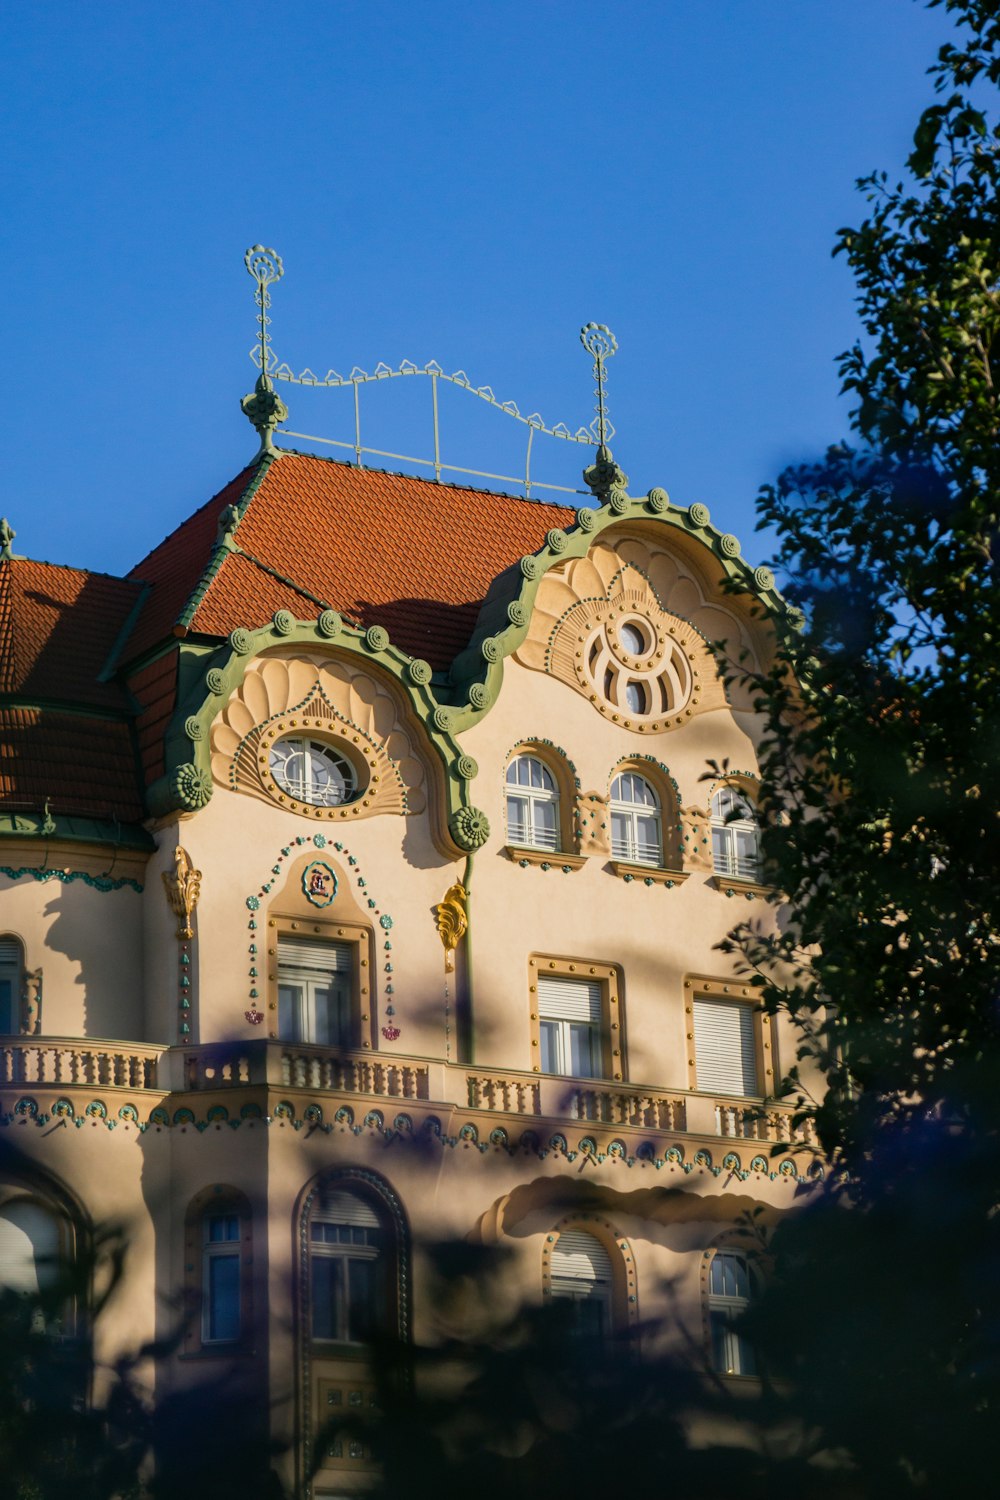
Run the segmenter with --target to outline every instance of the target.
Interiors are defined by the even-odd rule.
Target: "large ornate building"
[[[422,1337],[422,1244],[449,1235],[507,1244],[527,1299],[569,1298],[590,1330],[623,1330],[653,1315],[670,1277],[710,1365],[737,1380],[753,1374],[725,1316],[753,1294],[738,1221],[749,1207],[784,1212],[811,1158],[805,1148],[776,1161],[768,1143],[791,1139],[790,1112],[772,1097],[795,1040],[755,1007],[753,994],[716,946],[739,917],[774,918],[759,879],[753,805],[759,724],[748,699],[724,684],[708,641],[758,665],[768,660],[773,578],[741,560],[739,541],[714,529],[705,506],[676,507],[660,488],[634,498],[605,447],[585,476],[594,498],[576,509],[358,467],[272,446],[280,406],[264,378],[248,408],[263,437],[259,456],[122,579],[19,558],[4,523],[0,573],[0,1122],[10,1144],[0,1191],[0,1280],[29,1290],[104,1223],[128,1221],[130,1245],[121,1286],[93,1332],[103,1356],[170,1332],[184,1287],[192,1311],[181,1343],[157,1370],[159,1396],[214,1370],[243,1383],[288,1449],[283,1474],[290,1488],[319,1463],[316,1496],[362,1487],[371,1462],[361,1441],[314,1442],[330,1414],[370,1398],[364,1343],[375,1325]]]

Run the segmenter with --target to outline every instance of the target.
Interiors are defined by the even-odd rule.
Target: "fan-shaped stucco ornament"
[[[752,650],[752,643],[742,623],[733,612],[708,597],[702,585],[677,557],[641,539],[624,539],[615,546],[599,542],[587,556],[548,571],[539,587],[529,632],[514,658],[525,666],[547,672],[586,696],[600,713],[634,732],[662,732],[681,725],[694,715],[724,706],[727,695],[706,640],[727,639],[735,656]]]
[[[426,807],[425,772],[393,696],[372,676],[349,662],[299,656],[262,656],[249,667],[241,683],[212,723],[210,740],[212,776],[221,786],[280,805],[296,813],[325,821],[352,821],[382,813],[417,813]],[[357,776],[357,795],[338,806],[316,806],[296,799],[276,781],[271,769],[271,750],[277,741],[291,737],[311,738],[328,744],[350,763]]]

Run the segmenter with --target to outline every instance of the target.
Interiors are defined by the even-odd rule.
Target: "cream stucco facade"
[[[366,1390],[364,1342],[338,1311],[316,1310],[350,1257],[334,1247],[320,1276],[313,1222],[333,1226],[350,1199],[357,1264],[381,1261],[374,1301],[406,1337],[430,1337],[422,1301],[422,1243],[453,1235],[509,1245],[524,1298],[574,1293],[552,1260],[563,1232],[589,1233],[598,1248],[579,1288],[596,1277],[608,1329],[637,1325],[662,1311],[665,1280],[679,1288],[688,1330],[708,1330],[707,1266],[749,1208],[784,1214],[815,1160],[774,1093],[795,1052],[795,1035],[755,1009],[753,991],[717,946],[738,919],[777,920],[756,872],[713,851],[711,760],[752,804],[759,722],[738,689],[726,689],[707,641],[762,664],[768,652],[768,581],[727,593],[732,538],[610,493],[569,547],[551,533],[511,620],[502,653],[483,652],[489,689],[462,699],[460,669],[421,712],[405,656],[394,667],[373,631],[320,629],[305,612],[203,656],[216,667],[210,709],[184,714],[205,688],[180,696],[177,712],[212,779],[198,806],[153,809],[145,825],[155,847],[111,857],[99,839],[41,842],[9,834],[2,852],[0,932],[21,951],[24,978],[42,969],[38,1013],[0,1040],[0,1113],[8,1143],[2,1207],[33,1194],[77,1234],[124,1221],[130,1238],[124,1280],[94,1330],[103,1356],[176,1330],[179,1287],[202,1299],[176,1352],[149,1372],[154,1400],[216,1372],[245,1390],[290,1449],[279,1463],[285,1484],[301,1483],[317,1459],[316,1496],[365,1486],[366,1454],[315,1453],[313,1436],[339,1401]],[[276,772],[273,746],[307,740],[334,747],[355,777],[351,797],[322,804],[306,782],[297,801]],[[521,754],[546,767],[559,800],[553,823],[510,826],[508,767]],[[316,1040],[328,991],[307,976],[292,1002],[287,957],[337,953],[338,1038]],[[614,847],[636,824],[612,823],[612,785],[623,773],[641,778],[654,800],[635,848]],[[458,929],[450,968],[437,909],[457,885]],[[465,840],[454,837],[456,804],[476,813]],[[213,1336],[203,1306],[215,1294],[224,1337]],[[729,1092],[704,1079],[739,1074],[744,1086]],[[433,739],[447,725],[451,762]],[[230,1257],[213,1294],[206,1280]]]

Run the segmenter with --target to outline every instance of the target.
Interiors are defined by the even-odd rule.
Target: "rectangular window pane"
[[[16,1015],[15,996],[15,984],[11,975],[2,975],[0,979],[0,1034],[13,1034],[19,1029],[15,1024]]]
[[[240,1331],[240,1299],[239,1254],[212,1254],[207,1257],[208,1301],[207,1336],[209,1340],[230,1341],[238,1339]]]
[[[282,983],[278,986],[278,1035],[281,1040],[296,1041],[302,1040],[300,1025],[300,1020],[302,1005],[302,986]]]
[[[595,1065],[596,1039],[595,1030],[590,1024],[568,1023],[570,1048],[570,1064],[569,1071],[572,1076],[580,1078],[590,1078],[598,1075]]]
[[[365,1342],[373,1337],[377,1330],[376,1283],[377,1264],[373,1259],[356,1260],[352,1258],[346,1262],[348,1281],[348,1322],[347,1339],[352,1342]]]
[[[207,1236],[208,1241],[213,1243],[217,1242],[234,1241],[239,1239],[239,1222],[238,1215],[214,1215],[208,1219],[207,1224],[208,1231]]]
[[[753,878],[757,873],[757,841],[756,832],[752,830],[735,829],[733,832],[735,836],[736,851],[737,873],[745,878]]]
[[[562,1071],[559,1053],[559,1023],[546,1021],[540,1021],[540,1030],[541,1068],[546,1073],[558,1073]]]
[[[337,1255],[314,1255],[311,1260],[312,1318],[312,1334],[315,1339],[331,1339],[344,1338],[343,1317],[344,1261]]]
[[[535,802],[534,807],[534,817],[536,842],[545,848],[554,850],[557,846],[557,810],[555,804],[551,802]]]
[[[507,806],[508,841],[515,844],[527,845],[528,841],[528,804],[526,799],[519,797],[507,797]]]
[[[348,986],[342,978],[327,985],[315,985],[312,990],[315,1015],[315,1032],[312,1039],[318,1044],[336,1047],[349,1047],[352,1043],[350,1017],[350,999]]]
[[[660,848],[658,818],[650,816],[636,815],[637,857],[640,862],[651,864],[658,864],[660,859]]]
[[[612,829],[612,854],[614,859],[627,860],[631,858],[630,822],[626,815],[619,813],[612,813],[611,819]]]

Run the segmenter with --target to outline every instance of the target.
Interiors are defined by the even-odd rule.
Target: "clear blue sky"
[[[948,31],[947,17],[907,0],[294,0],[281,4],[3,1],[2,224],[7,450],[1,502],[27,555],[121,573],[249,460],[257,442],[237,403],[252,384],[253,290],[241,254],[255,240],[278,248],[286,265],[272,308],[275,352],[294,366],[337,369],[433,358],[552,420],[586,424],[592,413],[589,363],[576,339],[585,320],[610,323],[621,346],[609,369],[615,451],[637,493],[662,484],[679,503],[704,502],[756,562],[767,546],[752,536],[755,491],[788,461],[813,455],[847,428],[833,360],[856,333],[850,275],[829,253],[838,227],[863,215],[853,179],[873,168],[901,169],[918,114],[931,95],[925,70]],[[522,429],[454,392],[443,412],[446,457],[481,468],[518,463]],[[398,382],[373,392],[371,439],[386,449],[429,440],[426,386]],[[296,429],[347,437],[345,396],[283,388]],[[550,444],[546,478],[576,485],[584,450]]]

